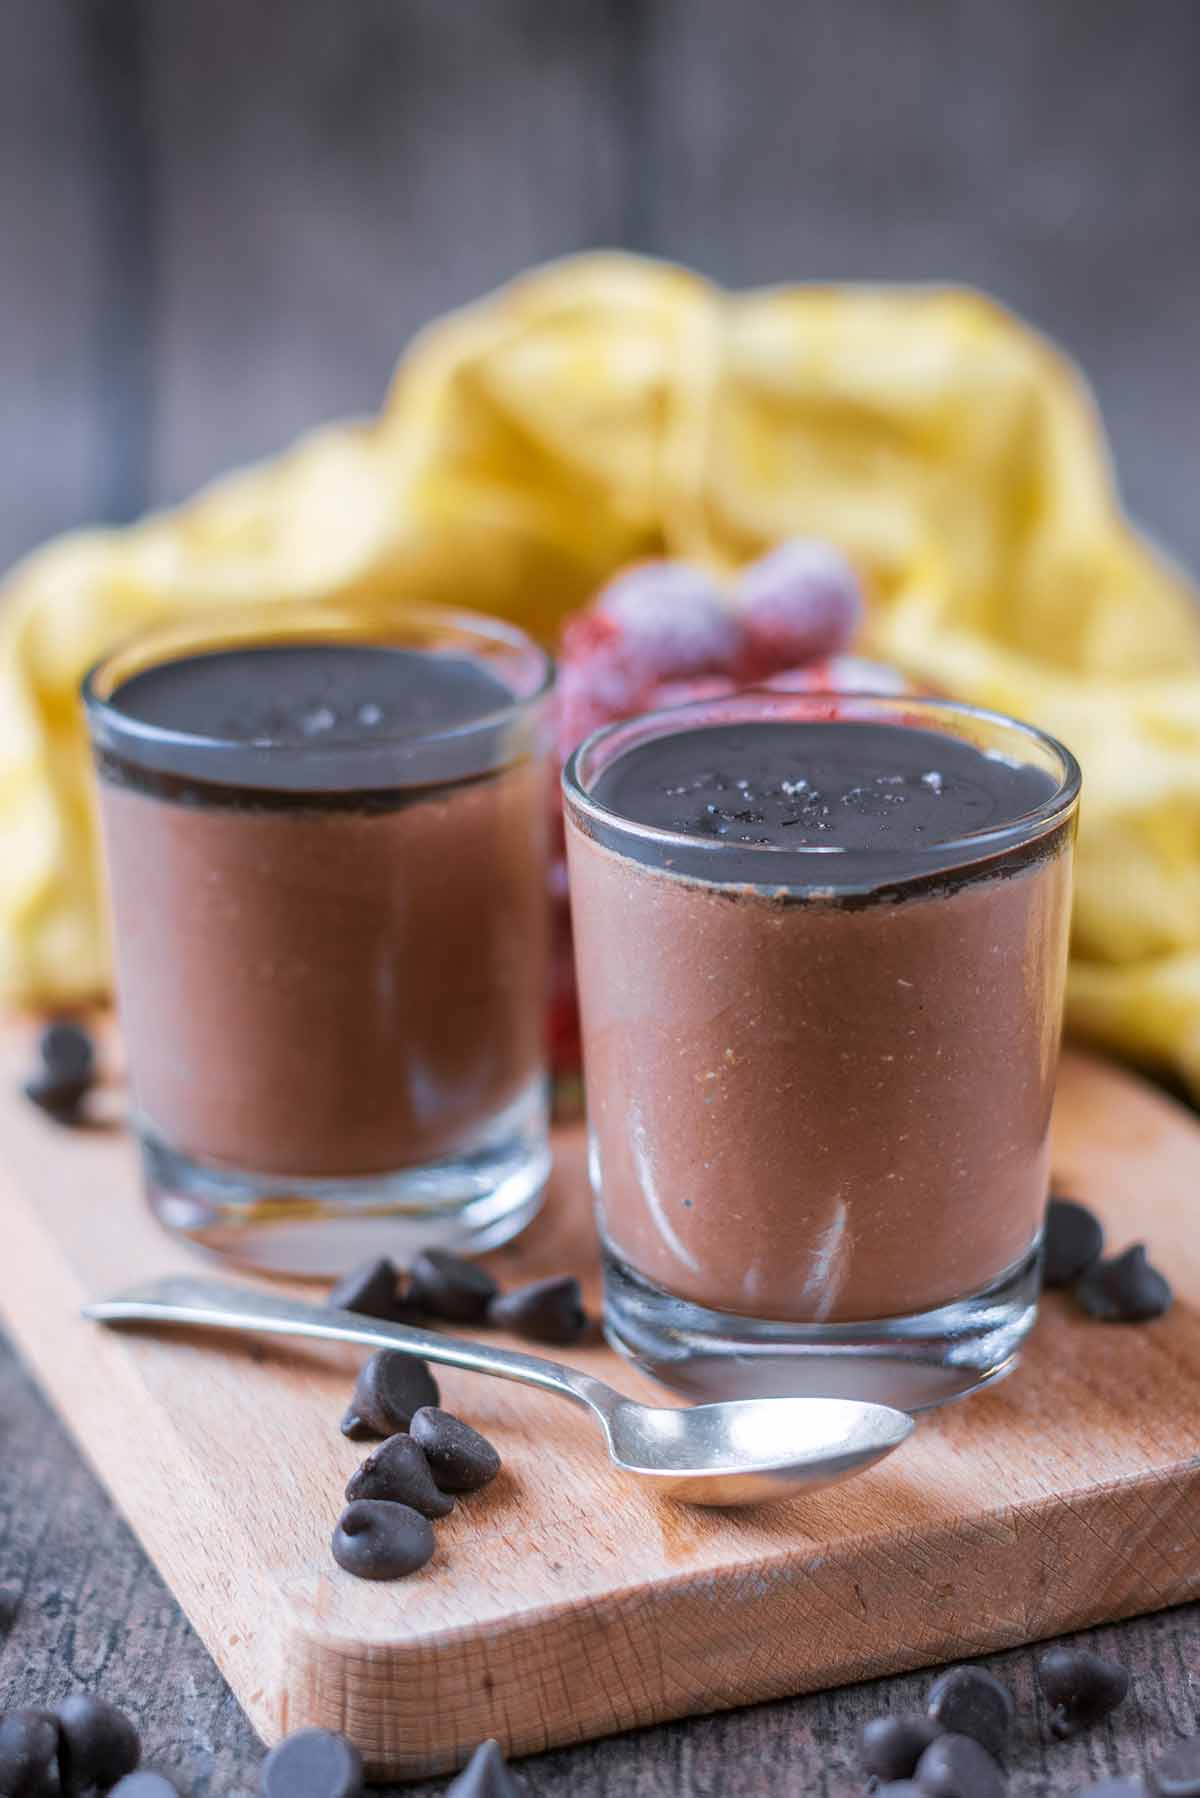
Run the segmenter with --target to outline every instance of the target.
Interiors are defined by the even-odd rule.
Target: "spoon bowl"
[[[911,1432],[914,1421],[906,1414],[881,1405],[818,1397],[777,1397],[712,1403],[686,1408],[655,1408],[623,1400],[608,1419],[608,1447],[616,1467],[653,1484],[660,1495],[696,1505],[723,1507],[760,1503],[827,1486],[863,1470],[901,1445]]]
[[[730,1507],[783,1499],[837,1482],[875,1463],[906,1440],[914,1425],[911,1416],[887,1406],[845,1399],[808,1397],[745,1399],[677,1408],[648,1406],[631,1400],[583,1370],[517,1351],[370,1318],[251,1288],[182,1277],[160,1280],[85,1307],[84,1315],[109,1325],[148,1323],[314,1338],[394,1351],[435,1363],[512,1380],[556,1393],[586,1408],[600,1422],[613,1465],[663,1497],[699,1506]]]

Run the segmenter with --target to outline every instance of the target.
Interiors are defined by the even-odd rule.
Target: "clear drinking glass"
[[[1008,1368],[1034,1319],[1068,937],[1078,766],[1061,744],[1010,719],[939,700],[758,691],[662,712],[600,730],[581,746],[564,771],[568,852],[583,1035],[591,1172],[605,1259],[607,1332],[615,1345],[653,1373],[697,1397],[804,1391],[876,1397],[914,1409],[960,1393]],[[1043,804],[1000,827],[918,844],[900,862],[885,844],[850,857],[824,846],[759,846],[647,825],[608,808],[593,792],[605,768],[650,739],[758,722],[915,727],[1042,773]]]
[[[433,609],[352,603],[207,615],[151,630],[99,662],[84,682],[110,882],[120,1008],[148,1195],[161,1220],[202,1244],[257,1266],[286,1271],[334,1273],[365,1254],[388,1253],[400,1260],[427,1243],[483,1249],[514,1234],[537,1210],[549,1166],[544,1040],[547,973],[547,656],[520,632],[495,620]]]

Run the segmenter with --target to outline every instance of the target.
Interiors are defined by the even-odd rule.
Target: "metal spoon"
[[[899,1446],[911,1432],[914,1422],[906,1413],[878,1404],[814,1397],[748,1399],[679,1409],[651,1407],[628,1399],[589,1374],[546,1359],[261,1292],[185,1277],[162,1279],[86,1307],[83,1315],[108,1324],[150,1322],[322,1339],[396,1351],[436,1363],[517,1381],[562,1395],[589,1409],[601,1424],[611,1459],[620,1470],[649,1482],[656,1493],[701,1506],[737,1506],[782,1499],[834,1483],[863,1470]]]

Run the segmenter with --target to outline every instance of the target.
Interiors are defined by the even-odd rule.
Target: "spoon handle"
[[[346,1342],[372,1349],[388,1349],[436,1363],[511,1380],[561,1394],[606,1416],[621,1396],[600,1381],[582,1371],[539,1357],[313,1304],[289,1296],[184,1276],[162,1278],[84,1307],[84,1316],[108,1324],[149,1322]]]

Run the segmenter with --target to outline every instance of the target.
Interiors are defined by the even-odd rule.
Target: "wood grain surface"
[[[7,1638],[0,1630],[0,1708],[52,1703],[73,1690],[100,1691],[133,1714],[143,1734],[147,1761],[172,1775],[187,1798],[257,1798],[262,1746],[226,1682],[146,1555],[12,1351],[0,1342],[0,1580],[17,1584],[22,1606]],[[631,1732],[526,1759],[518,1765],[532,1798],[826,1798],[861,1798],[864,1786],[853,1751],[858,1728],[871,1715],[921,1708],[931,1675],[915,1673]],[[1035,1684],[1032,1648],[991,1656],[986,1663],[1012,1686],[1020,1711],[1007,1764],[1009,1798],[1065,1798],[1102,1774],[1137,1771],[1173,1740],[1200,1727],[1200,1606],[1189,1605],[1076,1638],[1130,1667],[1134,1688],[1126,1705],[1103,1725],[1065,1744],[1050,1740]],[[443,1781],[405,1787],[408,1798],[431,1798]]]
[[[61,1135],[14,1100],[0,1103],[7,1181],[0,1201],[12,1265],[0,1288],[9,1322],[260,1729],[269,1737],[310,1720],[350,1729],[376,1771],[410,1776],[447,1767],[487,1733],[524,1753],[626,1727],[1001,1648],[1070,1627],[1179,1601],[1200,1589],[1200,1417],[1193,1399],[1200,1355],[1200,1250],[1189,1218],[1200,1173],[1200,1131],[1186,1112],[1100,1062],[1067,1060],[1057,1123],[1060,1176],[1104,1213],[1115,1241],[1146,1234],[1174,1277],[1181,1300],[1169,1318],[1140,1330],[1103,1329],[1052,1298],[1024,1369],[1006,1385],[926,1421],[903,1453],[846,1488],[736,1518],[686,1512],[616,1486],[582,1419],[551,1399],[447,1373],[445,1397],[494,1437],[507,1457],[506,1476],[440,1527],[438,1553],[425,1574],[390,1588],[355,1583],[330,1564],[327,1537],[357,1452],[335,1434],[354,1359],[352,1351],[233,1342],[198,1350],[180,1337],[102,1335],[74,1317],[79,1298],[182,1263],[182,1252],[148,1223],[137,1198],[129,1147],[121,1133]],[[545,1221],[497,1260],[508,1279],[564,1264],[586,1235],[579,1140],[567,1136]],[[10,1035],[0,1076],[10,1091],[22,1048]],[[615,1373],[609,1352],[592,1348],[575,1359]]]

